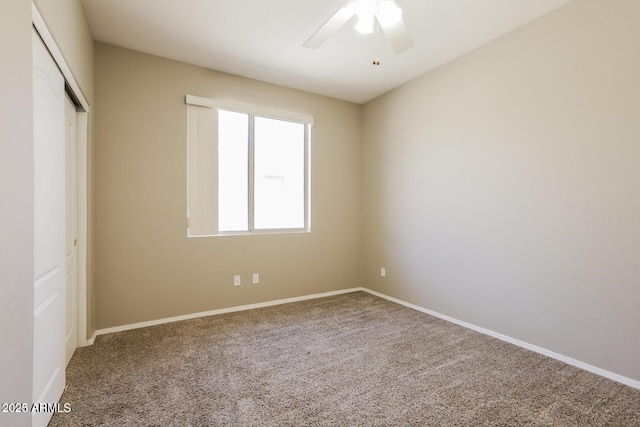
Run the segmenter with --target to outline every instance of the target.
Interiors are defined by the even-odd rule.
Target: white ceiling
[[[375,35],[360,35],[349,23],[316,50],[304,48],[303,43],[347,0],[82,0],[94,39],[98,41],[255,79],[325,95],[357,103],[364,103],[453,59],[569,1],[565,0],[396,0],[415,43],[414,47],[396,56],[381,33],[377,54],[382,64],[378,66],[371,65],[375,47]]]

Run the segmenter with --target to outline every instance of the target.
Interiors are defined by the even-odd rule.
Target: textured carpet
[[[67,389],[60,400],[71,404],[72,412],[55,414],[49,426],[412,426],[640,426],[640,391],[546,357],[359,291],[344,295],[203,318],[100,336],[93,346],[78,349],[67,369]]]

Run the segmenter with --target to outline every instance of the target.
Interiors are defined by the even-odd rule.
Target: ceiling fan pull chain
[[[374,49],[373,62],[372,60],[373,65],[380,65],[380,61],[378,56],[377,55],[378,46],[379,42],[379,25],[376,19],[375,22],[375,42]]]

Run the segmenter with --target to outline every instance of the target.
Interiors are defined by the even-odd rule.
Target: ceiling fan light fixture
[[[374,30],[374,21],[377,9],[377,0],[356,0],[356,14],[358,18],[355,28],[359,33],[364,34],[372,34]]]
[[[355,26],[355,28],[359,33],[364,34],[372,34],[374,31],[374,20],[375,16],[372,14],[369,16],[363,17],[359,17],[359,19]]]
[[[357,15],[358,21],[355,26],[358,31],[365,34],[375,33],[378,28],[385,35],[395,53],[399,54],[412,47],[414,43],[402,17],[402,11],[396,4],[394,0],[347,0],[347,2],[319,28],[313,34],[303,45],[308,48],[314,49],[319,47],[330,36]]]
[[[377,5],[379,0],[355,0],[355,13],[361,18],[375,14],[377,10]]]
[[[382,26],[391,26],[398,23],[402,21],[402,10],[397,6],[393,0],[381,0],[378,5],[377,17],[380,22]]]

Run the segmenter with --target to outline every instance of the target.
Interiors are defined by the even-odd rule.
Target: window
[[[305,116],[213,101],[188,95],[188,236],[309,231],[309,136],[312,120]]]

